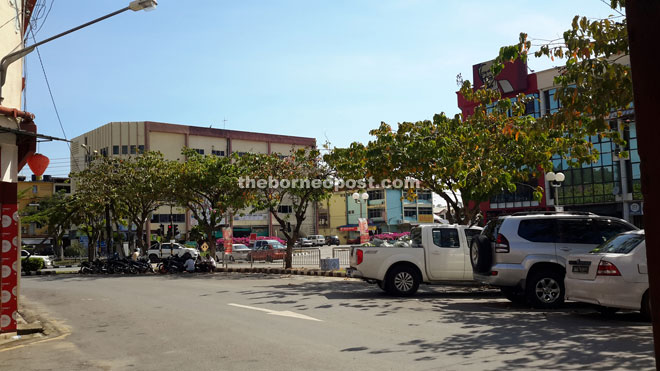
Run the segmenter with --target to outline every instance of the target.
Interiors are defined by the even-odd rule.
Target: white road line
[[[318,319],[298,313],[290,311],[277,311],[269,309],[255,307],[238,304],[232,303],[228,303],[228,305],[236,307],[254,310],[261,311],[271,315],[274,315],[295,318],[308,320],[315,321],[323,321]]]

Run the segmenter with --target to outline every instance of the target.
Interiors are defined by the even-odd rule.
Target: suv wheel
[[[559,307],[563,304],[565,291],[564,284],[564,275],[556,271],[548,270],[543,270],[532,273],[526,282],[526,293],[528,302],[535,308],[544,309],[550,309]]]
[[[385,286],[388,293],[397,296],[411,296],[417,291],[420,283],[417,272],[412,268],[404,266],[396,267],[391,270],[386,279]]]
[[[478,273],[484,273],[489,271],[492,265],[492,253],[490,241],[488,237],[484,235],[478,235],[473,238],[470,245],[470,259],[472,264],[473,270]]]

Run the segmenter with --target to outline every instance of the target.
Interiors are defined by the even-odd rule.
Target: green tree
[[[348,148],[336,148],[325,156],[325,161],[336,170],[338,176],[346,178],[372,177],[377,180],[413,178],[421,182],[421,187],[429,189],[441,196],[449,207],[448,219],[452,222],[463,224],[474,224],[478,218],[478,204],[503,191],[515,191],[517,184],[524,182],[537,175],[539,167],[551,167],[552,146],[551,133],[538,132],[529,136],[535,125],[533,118],[524,115],[526,97],[520,95],[517,101],[502,99],[497,91],[484,89],[472,91],[466,82],[461,91],[469,99],[480,102],[472,116],[465,118],[459,115],[450,118],[443,114],[436,114],[432,120],[400,123],[395,131],[386,123],[369,133],[376,138],[365,145],[355,142]],[[537,199],[543,196],[538,188],[534,192]],[[409,190],[408,196],[414,197],[414,190]]]
[[[186,158],[186,162],[174,162],[172,176],[175,203],[190,209],[200,229],[207,235],[211,256],[216,256],[216,243],[215,232],[225,225],[229,224],[230,220],[236,212],[246,206],[245,190],[238,188],[238,179],[245,175],[245,171],[237,160],[238,156],[209,156],[201,155],[192,149],[185,148],[182,153]]]
[[[307,216],[310,206],[329,197],[333,187],[323,187],[323,181],[328,185],[330,170],[322,161],[320,153],[317,149],[300,149],[287,156],[281,156],[277,154],[245,154],[240,160],[249,171],[250,177],[255,181],[254,188],[250,184],[242,183],[244,187],[250,191],[247,197],[253,210],[267,210],[279,224],[281,230],[287,241],[287,251],[285,259],[285,268],[292,268],[292,252],[295,241],[299,238],[302,225]],[[266,181],[270,177],[275,178],[279,183],[277,187],[271,187],[271,184],[267,184],[263,187],[257,184],[258,180]],[[277,211],[281,205],[291,205],[292,213],[281,214]]]
[[[117,203],[122,210],[129,223],[135,225],[137,238],[137,245],[144,254],[148,248],[145,244],[145,239],[150,242],[150,233],[146,230],[146,239],[144,228],[151,214],[158,208],[173,198],[173,184],[172,173],[174,169],[171,162],[165,160],[160,152],[147,152],[137,156],[133,156],[127,159],[119,159],[115,158],[107,159],[110,163],[110,168],[114,169],[113,175],[115,179],[113,192],[117,194]]]
[[[62,243],[64,235],[70,227],[72,217],[75,212],[71,204],[72,196],[68,196],[62,191],[54,194],[50,197],[40,200],[36,207],[29,206],[23,213],[21,221],[25,223],[38,223],[47,227],[47,236],[53,240],[53,244],[61,259],[65,258]]]

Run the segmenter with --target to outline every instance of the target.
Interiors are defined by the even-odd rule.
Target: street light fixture
[[[560,208],[559,203],[558,191],[565,179],[565,175],[560,172],[555,173],[553,172],[548,172],[545,178],[549,181],[550,185],[554,188],[555,208],[556,211],[562,211],[562,208]]]
[[[356,203],[360,204],[360,218],[362,218],[363,217],[362,212],[362,203],[366,203],[369,198],[369,194],[365,192],[361,194],[357,192],[356,192],[352,194],[352,197]]]
[[[146,10],[153,10],[157,5],[157,0],[133,0],[126,7],[111,13],[95,19],[82,25],[73,28],[39,42],[32,45],[9,54],[2,58],[0,62],[0,105],[2,102],[2,87],[5,84],[7,71],[9,65],[25,56],[35,50],[39,46],[78,30],[86,27],[111,17],[129,10],[135,11]]]

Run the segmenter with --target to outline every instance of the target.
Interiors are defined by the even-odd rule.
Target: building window
[[[55,191],[56,193],[60,191],[64,191],[65,193],[69,193],[71,192],[70,187],[69,185],[56,185],[55,187]]]
[[[326,213],[319,213],[318,220],[318,225],[321,226],[328,226],[329,224],[328,219],[328,214]]]
[[[369,200],[379,200],[384,199],[384,194],[383,190],[373,190],[367,192],[369,196]]]
[[[244,156],[247,152],[236,152],[239,157],[240,157]]]
[[[122,154],[128,154],[128,146],[126,145],[122,145]]]
[[[292,206],[290,205],[279,205],[278,208],[278,213],[292,213]]]
[[[593,136],[588,139],[596,150],[600,152],[599,160],[595,163],[583,164],[572,168],[567,161],[556,155],[552,157],[554,172],[564,172],[565,179],[558,191],[559,195],[559,204],[567,205],[612,202],[616,201],[616,195],[620,193],[620,174],[618,158],[615,153],[616,145],[610,139]],[[616,129],[616,122],[612,122],[612,127]],[[625,134],[623,138],[628,139]]]
[[[413,218],[417,216],[417,209],[415,208],[404,208],[404,217],[406,217]]]
[[[33,185],[32,189],[32,193],[34,194],[38,193],[38,187],[37,185]]]
[[[432,208],[424,208],[420,207],[419,210],[419,214],[422,215],[433,215]]]
[[[417,195],[417,197],[418,201],[425,202],[432,202],[432,192],[428,191],[419,191]]]
[[[143,154],[145,149],[144,145],[139,145],[138,148],[138,153],[142,154],[142,152]]]
[[[225,154],[225,152],[221,150],[212,150],[212,155],[219,156],[224,156]]]
[[[543,92],[544,96],[545,106],[545,115],[552,114],[558,112],[561,106],[560,102],[556,98],[556,89],[551,89]]]
[[[368,218],[379,218],[383,217],[383,209],[368,209]]]
[[[136,145],[131,145],[130,148],[130,154],[134,154],[138,153],[135,151],[137,150]]]
[[[204,155],[205,152],[204,149],[199,149],[193,148],[193,152],[194,151],[201,155]]]
[[[114,145],[113,148],[113,155],[119,155],[119,147],[118,145]]]

